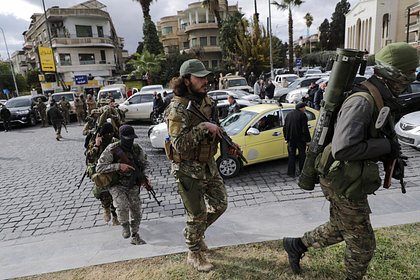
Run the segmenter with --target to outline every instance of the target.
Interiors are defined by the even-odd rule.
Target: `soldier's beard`
[[[189,91],[191,95],[190,98],[197,102],[201,103],[201,102],[206,95],[206,92],[200,92],[196,90],[192,84],[190,84],[187,86]]]

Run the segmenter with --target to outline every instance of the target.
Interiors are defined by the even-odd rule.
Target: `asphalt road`
[[[80,229],[86,229],[106,226],[103,221],[100,203],[91,193],[92,184],[87,178],[78,190],[76,186],[83,174],[85,166],[82,127],[74,123],[68,126],[68,133],[62,132],[64,140],[57,142],[52,127],[32,127],[18,128],[6,133],[0,130],[0,241],[11,240],[27,237]],[[238,177],[226,181],[229,198],[229,207],[237,208],[299,200],[323,196],[319,187],[309,193],[300,189],[295,180],[286,176],[287,159],[245,167]],[[143,221],[184,215],[183,205],[176,190],[175,181],[170,172],[170,165],[163,152],[152,148],[147,137],[148,123],[133,123],[139,137],[136,141],[141,144],[148,156],[150,163],[150,177],[158,197],[162,202],[161,206],[148,196],[145,190],[141,192],[143,215]],[[407,191],[420,188],[420,152],[408,147],[403,147],[403,153],[409,157],[405,178],[410,182]],[[398,182],[393,182],[393,188],[399,188]],[[378,192],[388,191],[381,188]]]

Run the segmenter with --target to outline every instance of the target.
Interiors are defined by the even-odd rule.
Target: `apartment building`
[[[67,86],[74,90],[98,89],[102,85],[116,73],[123,70],[124,60],[129,54],[123,50],[124,40],[118,37],[109,13],[104,10],[106,6],[95,0],[90,0],[68,8],[62,8],[55,6],[47,9],[46,14],[47,20],[46,22],[44,14],[33,14],[29,28],[23,33],[25,41],[24,49],[29,68],[40,69],[40,64],[38,52],[39,47],[52,47],[57,73]],[[45,79],[42,83],[43,92],[61,91],[60,83],[54,82],[55,73],[43,73]]]
[[[419,17],[420,9],[420,4],[418,0],[361,0],[352,8],[346,16],[346,25],[345,48],[353,48],[361,50],[366,50],[370,53],[375,53],[383,47],[390,43],[397,42],[407,42],[420,49],[419,32],[420,21]]]
[[[192,53],[199,57],[208,68],[216,68],[221,64],[222,56],[219,38],[219,31],[216,17],[208,11],[207,7],[203,7],[201,2],[189,3],[187,9],[177,12],[177,15],[162,17],[157,23],[157,28],[165,53],[178,52]],[[226,19],[226,8],[225,1],[219,1],[221,18]],[[228,7],[228,14],[238,10],[238,4]]]
[[[25,52],[22,50],[18,51],[16,51],[11,54],[11,59],[13,67],[15,73],[19,73],[25,76],[28,70],[28,64],[26,60]]]

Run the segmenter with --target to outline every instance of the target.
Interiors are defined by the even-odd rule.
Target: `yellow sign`
[[[46,72],[55,72],[56,70],[53,55],[52,49],[50,48],[44,47],[40,47],[38,48],[41,65],[41,71]]]

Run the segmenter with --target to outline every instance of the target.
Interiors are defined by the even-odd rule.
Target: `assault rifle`
[[[135,186],[139,186],[144,185],[149,194],[149,199],[151,194],[152,195],[154,199],[158,204],[160,207],[161,203],[158,199],[157,200],[156,193],[148,181],[147,178],[142,176],[143,172],[143,169],[135,157],[134,156],[133,161],[131,161],[123,150],[119,147],[115,147],[112,151],[120,163],[123,163],[131,166],[136,169],[131,173],[129,184],[130,187]]]
[[[221,151],[221,154],[223,158],[227,157],[228,149],[231,148],[235,149],[238,153],[237,152],[238,156],[243,162],[248,163],[246,159],[243,155],[240,149],[234,144],[232,140],[227,134],[224,130],[223,132],[222,130],[220,147]],[[200,119],[205,122],[209,122],[214,123],[198,109],[196,105],[191,101],[189,101],[187,108],[187,110],[194,114],[194,115]]]
[[[87,173],[86,169],[82,177],[77,186],[78,190],[79,189],[83,181],[87,174]]]

